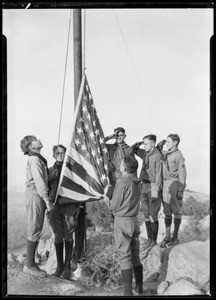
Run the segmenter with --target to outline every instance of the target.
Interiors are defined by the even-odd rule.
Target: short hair
[[[157,139],[156,135],[152,134],[150,134],[145,136],[144,135],[143,140],[146,139],[148,139],[155,142],[155,144]]]
[[[125,129],[122,127],[118,127],[114,129],[114,133],[115,131],[119,132],[119,131],[124,133],[125,135]]]
[[[53,148],[53,154],[55,154],[55,153],[58,148],[62,148],[64,151],[65,153],[66,151],[66,147],[62,146],[64,145],[58,144],[60,145],[54,145]]]
[[[32,143],[30,142],[34,141],[38,139],[34,136],[32,135],[28,135],[24,137],[20,142],[20,147],[23,152],[24,152],[24,156],[25,155],[29,154],[29,151],[28,146]]]
[[[137,171],[138,167],[138,162],[134,156],[130,155],[129,156],[125,156],[123,159],[123,160],[127,173],[133,173]]]
[[[176,143],[177,147],[180,142],[180,138],[178,134],[169,134],[167,137],[171,138],[172,140],[177,142],[177,145]]]

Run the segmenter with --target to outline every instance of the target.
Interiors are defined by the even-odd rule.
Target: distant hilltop
[[[186,189],[184,193],[184,199],[185,201],[188,197],[192,197],[199,202],[202,202],[209,201],[210,197],[207,195],[203,193],[194,191],[187,189]],[[17,190],[14,189],[13,191],[12,189],[8,191],[8,197],[13,197],[20,196],[24,195],[24,189],[23,191]]]
[[[188,189],[186,189],[184,193],[184,199],[187,199],[189,197],[193,197],[196,201],[201,202],[209,201],[210,199],[211,198],[207,195],[203,193],[199,192],[192,191]]]

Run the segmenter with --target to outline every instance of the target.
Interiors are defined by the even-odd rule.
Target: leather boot
[[[174,218],[174,230],[173,235],[169,243],[167,243],[167,247],[173,246],[179,243],[178,237],[178,233],[181,221],[181,219]]]
[[[138,266],[133,266],[134,273],[135,277],[136,284],[135,289],[135,294],[142,294],[143,290],[143,268],[142,264]]]
[[[151,225],[151,221],[145,221],[146,229],[147,232],[148,244],[147,246],[148,248],[151,243],[152,239],[152,232]]]
[[[59,243],[55,243],[56,254],[57,262],[57,266],[56,271],[51,275],[55,276],[60,277],[63,272],[64,268],[63,259],[63,242]]]
[[[165,216],[165,237],[163,241],[158,245],[162,248],[166,247],[166,246],[170,241],[170,233],[171,229],[172,217],[170,216]]]
[[[65,259],[64,270],[62,276],[63,277],[68,280],[71,279],[71,269],[70,265],[72,256],[73,244],[73,240],[71,241],[65,241]]]
[[[158,228],[159,222],[157,221],[153,222],[151,222],[151,226],[152,238],[151,245],[150,243],[149,247],[152,248],[156,245],[157,245],[157,244],[156,240],[157,242]]]
[[[123,296],[132,296],[132,269],[124,269],[126,270],[121,270],[123,280],[124,288]]]

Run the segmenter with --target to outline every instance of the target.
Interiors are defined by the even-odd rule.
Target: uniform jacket
[[[110,209],[111,209],[114,216],[130,217],[134,217],[138,214],[139,210],[140,200],[140,191],[141,187],[140,185],[140,181],[134,173],[132,174],[127,174],[117,180],[113,194],[110,204]]]
[[[186,182],[186,178],[187,174],[185,164],[185,160],[180,150],[176,147],[175,147],[170,150],[172,151],[163,151],[164,156],[163,157],[162,161],[163,177],[164,180],[177,179],[185,188]]]
[[[51,174],[56,168],[59,172],[59,173],[58,177],[56,177],[49,179],[49,194],[50,200],[54,203],[57,190],[60,177],[62,166],[64,164],[55,162],[53,166],[49,168],[49,174]],[[68,200],[69,199],[61,196],[58,196],[57,203],[60,204],[65,204],[72,203],[72,201]]]
[[[158,149],[154,147],[153,150],[148,153],[143,149],[138,149],[137,148],[136,153],[139,157],[143,159],[142,168],[139,176],[140,180],[149,180],[151,183],[152,196],[156,197],[158,196],[158,192],[161,188],[162,182],[162,166],[161,159],[162,155]]]
[[[39,156],[31,155],[28,159],[26,171],[26,187],[35,187],[39,196],[45,201],[49,200],[48,199],[48,177],[47,168],[44,162]]]
[[[53,166],[49,168],[49,173],[50,175],[53,171],[57,169],[59,172],[59,173],[58,177],[50,178],[49,181],[49,192],[50,200],[51,200],[53,204],[54,202],[58,186],[59,178],[60,178],[60,174],[62,166],[62,163],[59,163],[55,162]]]
[[[119,170],[120,168],[120,164],[123,157],[128,155],[133,154],[131,147],[124,142],[120,144],[116,143],[112,144],[106,144],[108,150],[109,160],[109,177],[111,185],[116,182],[120,175],[121,174]]]

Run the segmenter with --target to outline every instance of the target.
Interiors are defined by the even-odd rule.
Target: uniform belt
[[[148,180],[143,179],[142,182],[145,183],[150,183],[150,181]]]

